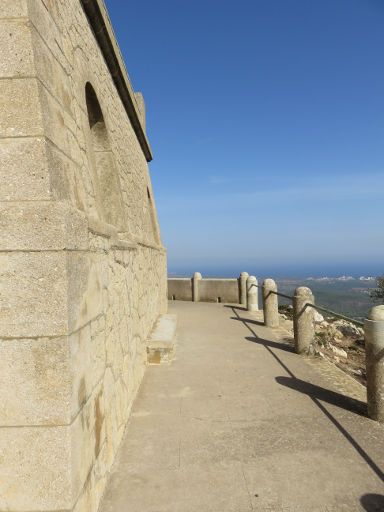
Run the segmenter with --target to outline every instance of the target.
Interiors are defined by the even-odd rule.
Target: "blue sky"
[[[138,2],[105,0],[135,90],[143,92],[147,107],[147,126],[154,157],[150,167],[163,239],[168,251],[169,272],[182,274],[197,270],[212,274],[235,273],[248,269],[260,274],[384,273],[384,63],[384,2],[380,0],[200,0],[145,0]]]

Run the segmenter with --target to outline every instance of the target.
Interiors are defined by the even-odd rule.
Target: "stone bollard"
[[[246,272],[242,272],[240,275],[239,279],[240,289],[240,304],[244,306],[245,308],[247,305],[247,280],[249,276],[250,275]]]
[[[294,328],[295,350],[297,354],[308,353],[310,345],[314,338],[315,333],[314,320],[314,308],[305,305],[308,304],[314,304],[314,298],[310,289],[306,287],[298,287],[295,291],[293,299],[293,322]]]
[[[369,417],[380,422],[384,422],[384,305],[380,305],[372,308],[364,324],[366,356],[367,392],[367,397],[368,413]]]
[[[199,302],[199,288],[198,283],[202,278],[202,277],[201,273],[197,272],[195,272],[193,277],[192,280],[192,298],[193,302]]]
[[[257,311],[258,309],[258,288],[257,286],[258,282],[255,276],[249,276],[247,279],[247,310],[250,311]]]
[[[273,279],[266,279],[263,283],[262,293],[263,297],[264,321],[265,326],[272,328],[278,327],[279,325],[278,300],[278,296],[272,292],[277,292],[277,285]]]

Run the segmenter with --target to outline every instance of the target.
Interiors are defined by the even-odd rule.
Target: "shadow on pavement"
[[[319,409],[339,431],[382,482],[384,482],[384,472],[357,441],[353,437],[343,425],[336,419],[332,413],[327,410],[318,396],[307,393],[309,397]],[[248,323],[248,319],[241,319],[235,308],[231,307],[233,313],[244,325],[252,335],[252,340],[258,340],[276,361],[286,372],[289,377],[286,377],[285,386],[288,382],[299,381],[298,380],[292,371],[282,359],[274,351],[270,345],[265,343],[265,340],[260,339],[257,334]],[[362,505],[366,507],[370,506],[370,508],[366,508],[367,511],[373,512],[377,510],[384,512],[384,507],[380,508],[372,508],[372,507],[377,505],[373,501],[369,501],[369,496],[375,496],[367,494],[361,498]],[[303,392],[298,389],[291,387],[297,391]],[[313,391],[316,386],[310,389]],[[280,349],[282,345],[278,344]],[[276,342],[268,342],[272,344]],[[365,505],[363,500],[365,500]]]
[[[360,499],[361,504],[365,511],[370,512],[380,512],[384,511],[384,497],[383,495],[375,494],[364,494]]]
[[[237,316],[235,317],[231,317],[231,319],[239,321],[244,322],[251,324],[262,326],[264,326],[264,322],[259,321],[246,318],[242,318]]]
[[[247,308],[246,308],[242,306],[227,305],[229,304],[225,305],[224,306],[224,307],[232,309],[232,310],[247,311]]]
[[[361,401],[341,394],[321,387],[302,380],[297,378],[278,376],[276,379],[277,383],[284,386],[307,395],[311,397],[341,408],[358,414],[364,416],[367,414],[367,407],[365,403]]]
[[[248,336],[250,337],[245,337],[246,340],[258,344],[263,345],[263,346],[277,349],[282,350],[288,352],[294,353],[294,348],[293,346],[289,344],[281,343],[256,337],[252,337]]]

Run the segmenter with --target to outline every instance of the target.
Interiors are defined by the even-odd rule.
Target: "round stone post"
[[[380,422],[384,422],[384,305],[380,305],[372,308],[364,324],[366,355],[367,391],[367,397],[368,413],[369,417]]]
[[[201,273],[197,272],[195,272],[193,277],[192,280],[192,298],[193,302],[198,302],[199,300],[199,282],[202,278],[202,277]]]
[[[246,307],[247,305],[247,280],[249,276],[250,275],[246,272],[242,272],[240,275],[239,279],[240,285],[240,304]]]
[[[278,296],[276,295],[277,289],[277,285],[273,279],[266,279],[263,283],[262,293],[263,299],[264,318],[264,322],[265,326],[269,327],[274,328],[279,326],[278,301]]]
[[[257,311],[258,309],[258,282],[255,276],[249,276],[247,279],[246,285],[247,291],[247,310],[250,311]]]
[[[315,331],[314,324],[314,309],[306,304],[314,304],[314,298],[310,289],[306,287],[298,287],[295,291],[293,299],[293,320],[294,328],[295,350],[297,354],[308,353],[310,345],[314,338]]]

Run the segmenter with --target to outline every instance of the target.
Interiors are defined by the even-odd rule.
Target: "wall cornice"
[[[135,98],[134,92],[119,48],[116,40],[111,22],[103,0],[79,0],[89,21],[90,25],[107,65],[126,111],[144,154],[148,162],[152,160],[152,152],[144,130],[140,120],[139,107]]]

